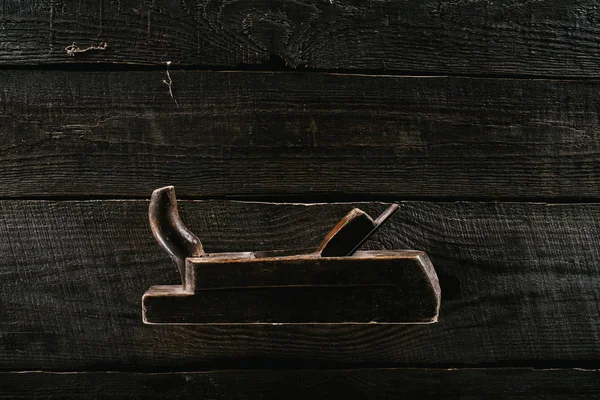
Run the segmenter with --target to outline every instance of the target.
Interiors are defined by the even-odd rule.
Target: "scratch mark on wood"
[[[92,50],[104,50],[107,48],[108,44],[107,42],[103,42],[101,43],[97,46],[91,45],[83,49],[79,48],[74,41],[73,43],[65,48],[65,50],[68,56],[75,56],[76,53],[83,53]]]
[[[179,107],[179,105],[176,98],[174,97],[172,89],[173,82],[171,77],[170,75],[170,71],[169,69],[172,62],[173,61],[167,61],[166,63],[167,67],[166,71],[167,79],[164,79],[162,82],[168,86],[170,96],[174,101],[177,107]]]

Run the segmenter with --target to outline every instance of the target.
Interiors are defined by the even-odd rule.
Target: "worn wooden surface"
[[[595,0],[422,1],[364,0],[204,0],[36,1],[0,0],[0,200],[0,371],[0,397],[198,397],[357,397],[483,398],[600,398],[597,371],[488,369],[315,370],[311,368],[406,366],[526,366],[597,367],[600,359],[599,297],[600,229],[599,138],[600,8]],[[110,199],[148,198],[152,189],[174,183],[183,198],[289,199],[293,201],[424,200],[405,203],[390,224],[366,244],[371,248],[407,248],[427,251],[440,277],[443,295],[440,324],[422,327],[241,327],[170,328],[142,325],[140,297],[150,285],[178,283],[177,271],[154,242],[147,225],[147,201]],[[200,234],[210,252],[316,247],[328,228],[351,208],[347,205],[250,204],[224,201],[184,202],[191,228]],[[450,204],[441,200],[557,201],[564,204],[459,202]],[[141,373],[223,368],[254,370],[163,374]],[[95,371],[58,374],[47,372],[7,372],[16,370]],[[370,202],[363,207],[376,214],[386,206]],[[308,369],[304,371],[260,370],[256,368]]]
[[[116,72],[0,71],[0,197],[82,197],[147,196],[157,187],[174,183],[179,196],[291,196],[326,196],[344,200],[349,195],[371,200],[386,196],[403,198],[518,199],[600,199],[599,124],[597,109],[600,99],[597,83],[584,81],[442,78],[423,78],[324,74],[172,71],[173,91],[179,107],[169,94],[164,71]]]
[[[425,252],[410,250],[372,250],[358,252],[352,257],[324,258],[315,253],[280,256],[268,256],[264,258],[259,253],[250,253],[257,258],[248,258],[246,253],[214,253],[206,257],[191,258],[187,259],[187,277],[184,289],[189,292],[218,289],[245,288],[267,286],[271,287],[284,286],[327,286],[331,287],[366,286],[403,286],[408,291],[413,291],[411,296],[418,296],[419,290],[428,291],[432,296],[437,292],[435,272]],[[408,286],[417,286],[410,290]]]
[[[147,201],[95,201],[0,201],[0,268],[2,316],[0,320],[0,369],[105,370],[135,370],[139,368],[260,368],[264,367],[311,368],[328,366],[505,364],[586,366],[596,362],[600,353],[599,305],[600,255],[597,238],[600,231],[600,204],[469,203],[404,202],[391,220],[367,244],[369,248],[426,249],[440,278],[442,301],[439,323],[425,326],[392,327],[386,326],[293,328],[288,326],[246,327],[166,327],[141,324],[141,296],[150,285],[178,283],[177,270],[155,242],[147,225]],[[305,205],[212,201],[180,201],[183,220],[202,239],[207,252],[283,249],[316,247],[329,228],[357,204]],[[386,204],[369,203],[358,206],[373,216],[386,209]]]
[[[239,399],[272,398],[299,399],[315,398],[322,399],[338,399],[342,397],[366,399],[489,399],[578,399],[587,400],[600,397],[600,370],[554,369],[491,369],[368,369],[324,370],[238,370],[172,373],[88,372],[57,373],[34,371],[0,373],[0,398],[15,398],[42,399],[58,397],[63,398],[99,398],[158,399],[169,398],[202,399]]]
[[[147,290],[142,299],[143,319],[146,323],[188,324],[259,323],[277,324],[286,323],[361,323],[365,324],[388,323],[429,323],[437,321],[440,302],[439,282],[433,267],[425,253],[414,251],[390,251],[379,250],[358,252],[354,257],[324,258],[317,254],[261,258],[235,257],[241,253],[231,253],[223,259],[208,257],[187,259],[185,285],[156,285]]]
[[[170,257],[180,273],[182,285],[187,288],[186,279],[186,261],[188,257],[201,257],[206,255],[200,239],[184,225],[179,215],[175,190],[173,186],[165,186],[167,187],[158,188],[153,191],[151,196],[148,213],[149,227],[156,241],[160,246]]]
[[[199,0],[167,1],[122,0],[117,2],[88,0],[75,2],[60,0],[32,2],[4,0],[0,12],[0,63],[7,65],[51,63],[84,63],[163,64],[171,60],[174,64],[235,67],[244,64],[263,68],[287,66],[326,69],[352,69],[413,71],[435,73],[538,75],[597,77],[600,66],[600,44],[597,27],[600,16],[596,0],[563,1],[557,0],[538,1],[516,0],[493,2],[485,0],[463,1],[361,1],[345,0],[261,1]],[[81,51],[93,46],[106,48],[75,53],[73,43]]]

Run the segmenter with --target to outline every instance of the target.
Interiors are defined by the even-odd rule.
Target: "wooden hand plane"
[[[143,322],[149,324],[313,324],[431,323],[437,321],[440,303],[440,288],[436,273],[427,255],[423,251],[403,250],[359,251],[363,243],[398,210],[399,206],[394,203],[375,220],[358,208],[352,209],[325,237],[318,249],[298,254],[283,251],[216,253],[206,254],[199,238],[186,228],[179,216],[174,188],[169,186],[154,191],[150,200],[149,217],[152,233],[163,249],[168,252],[181,274],[182,285],[153,285],[142,297]]]

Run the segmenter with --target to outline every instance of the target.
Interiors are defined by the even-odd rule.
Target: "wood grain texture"
[[[237,196],[334,195],[341,200],[347,195],[394,198],[509,199],[600,199],[599,82],[536,80],[441,78],[285,73],[171,72],[176,103],[169,94],[164,72],[109,72],[1,71],[0,76],[0,197],[57,196],[146,196],[157,187],[174,184],[180,196]]]
[[[90,63],[163,64],[172,60],[174,64],[217,66],[260,65],[273,58],[290,67],[362,69],[472,74],[519,74],[597,77],[600,66],[600,51],[598,25],[600,17],[597,1],[592,0],[561,1],[557,0],[536,1],[518,0],[492,2],[485,0],[443,2],[414,0],[407,1],[303,0],[299,1],[231,0],[186,0],[178,1],[156,0],[86,1],[47,0],[30,3],[14,0],[3,0],[0,12],[0,63],[7,65],[51,63]],[[74,45],[83,52],[69,54],[67,48]],[[104,47],[106,42],[106,49],[82,51],[92,46]]]
[[[550,370],[516,369],[391,369],[303,370],[241,370],[169,373],[97,372],[54,373],[37,371],[0,373],[0,398],[11,398],[44,399],[57,397],[74,399],[89,398],[162,399],[167,398],[190,399],[253,399],[274,398],[297,399],[317,398],[322,399],[338,399],[342,397],[366,399],[479,399],[483,398],[507,400],[514,399],[592,399],[600,396],[600,372],[595,370],[558,369]]]
[[[286,326],[238,327],[172,327],[144,325],[141,320],[141,296],[150,285],[178,283],[179,277],[167,254],[160,251],[148,228],[146,201],[4,201],[0,202],[0,283],[0,369],[93,370],[130,370],[161,367],[199,369],[286,367],[299,368],[381,365],[453,365],[487,363],[530,365],[559,363],[579,366],[597,363],[600,353],[600,292],[600,250],[597,239],[600,232],[600,204],[468,203],[403,202],[399,211],[366,245],[370,248],[426,250],[440,278],[442,301],[439,323],[425,326],[324,326],[299,328]],[[180,201],[183,222],[202,239],[207,252],[306,248],[316,247],[330,228],[355,205],[374,216],[386,209],[385,203],[309,205],[211,201]]]

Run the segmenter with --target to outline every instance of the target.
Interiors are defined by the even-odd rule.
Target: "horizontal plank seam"
[[[600,198],[593,197],[587,198],[542,197],[538,198],[522,197],[471,197],[467,196],[455,197],[435,197],[419,196],[413,197],[403,196],[359,195],[280,195],[269,196],[235,195],[215,196],[211,195],[201,196],[189,196],[177,194],[178,200],[195,201],[225,200],[230,201],[275,204],[302,205],[365,202],[379,202],[383,203],[398,202],[409,202],[456,203],[465,202],[488,203],[524,203],[548,205],[575,204],[600,204]],[[139,201],[150,200],[150,191],[147,195],[136,195],[120,196],[116,195],[102,196],[14,196],[0,196],[0,201],[12,202],[17,201],[47,201],[51,202],[68,201],[76,202],[91,201]]]
[[[341,368],[335,369],[331,368],[323,369],[309,369],[305,368],[297,369],[227,369],[205,370],[173,371],[161,371],[155,372],[137,371],[104,370],[92,371],[78,370],[68,371],[28,370],[0,371],[0,374],[16,374],[37,373],[53,375],[86,374],[97,374],[101,373],[112,374],[147,374],[151,375],[158,374],[201,374],[238,372],[242,373],[247,372],[253,372],[286,371],[293,372],[316,371],[369,371],[373,370],[398,371],[417,371],[421,370],[434,371],[486,371],[495,370],[512,371],[516,372],[521,371],[538,371],[542,372],[551,371],[569,371],[592,372],[600,372],[600,369],[586,368],[543,368],[521,367],[483,368],[439,368],[417,367],[385,367],[383,368]]]
[[[215,362],[212,368],[195,367],[191,365],[186,367],[175,367],[166,365],[162,367],[148,367],[138,366],[134,368],[112,368],[106,364],[104,368],[68,369],[21,370],[7,369],[0,369],[0,373],[17,372],[42,372],[55,373],[86,372],[90,373],[99,372],[130,373],[157,373],[172,372],[181,373],[227,371],[328,371],[391,369],[398,369],[415,370],[419,369],[438,370],[453,370],[457,369],[472,370],[492,370],[496,369],[529,370],[570,370],[593,371],[600,370],[600,360],[589,361],[575,360],[532,360],[471,363],[388,363],[375,362],[365,363],[352,363],[321,362],[317,363],[291,360],[280,362],[270,362],[266,360],[255,360],[255,361],[242,363],[249,368],[232,367],[228,362]]]
[[[252,65],[241,65],[234,68],[229,67],[194,65],[180,65],[175,63],[170,66],[171,72],[179,70],[186,71],[194,71],[242,73],[305,73],[342,75],[353,76],[365,76],[399,78],[461,78],[484,79],[515,80],[589,81],[600,81],[600,75],[586,76],[575,76],[532,74],[466,74],[446,72],[435,73],[435,72],[407,70],[385,70],[351,69],[282,68],[262,68]],[[79,63],[81,64],[40,64],[30,65],[6,64],[0,65],[0,71],[59,71],[64,72],[75,71],[98,72],[127,72],[162,71],[166,70],[166,64],[141,65],[127,64]]]

